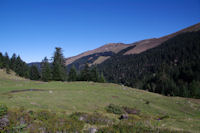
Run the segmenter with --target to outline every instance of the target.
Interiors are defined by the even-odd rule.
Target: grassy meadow
[[[125,106],[138,109],[140,112],[139,119],[150,125],[165,129],[166,128],[172,130],[194,132],[200,132],[200,99],[194,99],[175,97],[168,97],[156,94],[141,90],[130,88],[128,87],[110,83],[79,82],[48,82],[32,81],[28,80],[18,77],[13,73],[8,75],[4,70],[0,70],[0,103],[6,104],[10,110],[22,107],[26,110],[31,110],[35,111],[46,110],[57,113],[69,115],[75,112],[83,112],[91,114],[94,112],[97,112],[112,119],[116,119],[115,123],[119,122],[118,117],[120,116],[110,113],[106,112],[105,107],[112,103],[116,105]],[[159,120],[157,119],[162,117],[167,116],[165,119]]]

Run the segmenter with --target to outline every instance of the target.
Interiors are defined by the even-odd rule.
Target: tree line
[[[105,79],[103,73],[99,73],[99,72],[96,66],[90,67],[86,63],[84,69],[79,72],[78,73],[76,69],[73,65],[70,69],[68,73],[66,66],[65,65],[65,60],[61,48],[56,47],[56,49],[52,58],[52,63],[50,63],[46,56],[41,63],[41,71],[39,71],[38,67],[34,65],[29,66],[22,60],[21,60],[20,56],[16,56],[14,53],[10,59],[7,53],[4,54],[0,53],[0,68],[2,69],[4,68],[9,75],[11,69],[13,71],[19,76],[31,79],[32,80],[41,80],[46,82],[51,81],[88,81],[101,82],[105,82]]]

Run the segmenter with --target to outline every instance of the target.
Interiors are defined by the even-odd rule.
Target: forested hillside
[[[16,54],[13,54],[11,58],[10,59],[7,53],[4,54],[6,55],[3,55],[0,51],[0,69],[5,68],[7,73],[9,74],[10,73],[10,69],[16,72],[16,74],[22,77],[28,78],[29,76],[29,68],[27,64],[19,57],[21,56],[16,56]]]
[[[107,80],[112,82],[125,84],[126,85],[139,88],[166,95],[171,95],[187,97],[191,97],[200,98],[200,31],[196,32],[190,32],[181,34],[165,42],[159,46],[155,48],[151,49],[139,54],[127,55],[123,55],[129,48],[123,50],[98,66],[103,72]]]

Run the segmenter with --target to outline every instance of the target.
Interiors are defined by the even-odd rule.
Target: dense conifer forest
[[[159,93],[165,95],[178,96],[189,97],[200,98],[200,31],[196,32],[192,32],[184,33],[173,38],[165,42],[159,46],[155,48],[151,49],[139,54],[127,55],[123,55],[129,48],[123,50],[118,54],[107,60],[98,66],[103,72],[105,77],[109,82],[120,83],[128,86],[135,87],[153,92]]]

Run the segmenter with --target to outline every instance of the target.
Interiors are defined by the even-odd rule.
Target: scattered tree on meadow
[[[41,65],[42,69],[41,67],[42,70],[41,75],[41,79],[46,82],[50,80],[52,79],[50,78],[52,78],[50,65],[48,61],[47,57],[45,57],[42,62]]]
[[[62,49],[58,47],[56,47],[56,50],[54,54],[52,68],[52,76],[53,80],[58,81],[62,81],[66,80],[66,70],[64,57],[62,51]]]

